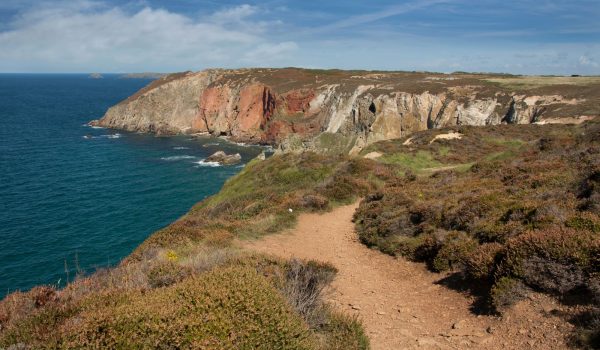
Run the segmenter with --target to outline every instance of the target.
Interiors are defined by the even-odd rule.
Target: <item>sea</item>
[[[62,287],[79,273],[90,273],[98,269],[117,264],[153,232],[169,224],[188,211],[192,205],[219,191],[226,180],[240,171],[246,163],[264,150],[260,147],[235,144],[221,138],[180,136],[161,137],[86,126],[88,121],[100,118],[108,108],[134,93],[152,80],[146,79],[124,79],[117,75],[104,75],[104,79],[93,79],[83,74],[0,74],[0,298],[17,290],[25,291],[36,285],[44,284]],[[241,153],[242,164],[227,167],[201,161],[218,150]]]

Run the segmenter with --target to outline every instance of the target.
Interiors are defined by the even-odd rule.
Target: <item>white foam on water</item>
[[[91,135],[87,135],[81,136],[85,139],[98,139],[102,138],[117,139],[122,137],[122,135],[118,133],[114,133],[116,134],[107,134],[95,136]]]
[[[105,129],[104,127],[98,126],[94,126],[87,123],[81,125],[84,127],[88,127],[94,129]]]
[[[174,150],[185,150],[190,148],[188,147],[179,146],[177,147],[173,147]]]
[[[203,144],[203,147],[215,146],[219,146],[221,144],[219,143],[205,143],[207,144]]]
[[[220,163],[216,162],[206,162],[204,159],[194,163],[198,165],[196,166],[209,167],[217,167],[222,166]]]
[[[187,155],[181,155],[177,156],[173,156],[163,157],[159,158],[162,160],[169,161],[175,161],[187,159],[192,159],[196,158],[195,156]]]

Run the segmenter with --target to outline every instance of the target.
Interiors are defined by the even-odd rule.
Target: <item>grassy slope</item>
[[[0,303],[0,347],[21,343],[38,348],[66,348],[79,347],[106,348],[155,347],[263,349],[364,349],[369,346],[359,321],[333,311],[321,301],[321,292],[335,275],[335,268],[313,262],[287,262],[236,250],[231,243],[235,237],[253,237],[279,231],[294,224],[299,212],[326,210],[341,203],[348,203],[376,188],[379,179],[370,173],[380,166],[372,161],[337,156],[331,157],[307,153],[302,155],[275,156],[265,161],[253,161],[238,175],[228,181],[220,193],[196,205],[187,215],[151,236],[119,266],[75,281],[60,292],[48,287],[39,287],[27,293],[14,293]]]

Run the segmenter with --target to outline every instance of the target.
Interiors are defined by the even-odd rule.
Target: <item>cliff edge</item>
[[[218,136],[227,136],[238,142],[277,145],[283,150],[311,149],[341,151],[354,153],[371,143],[405,136],[416,131],[458,125],[475,125],[520,124],[558,122],[579,122],[600,114],[600,77],[535,77],[461,73],[445,74],[421,72],[390,72],[319,70],[285,68],[281,69],[243,69],[235,70],[211,69],[199,72],[187,72],[168,75],[151,83],[137,93],[109,109],[102,119],[90,122],[95,125],[138,132],[149,132],[158,134],[207,133]]]

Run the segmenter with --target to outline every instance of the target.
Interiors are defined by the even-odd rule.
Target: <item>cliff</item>
[[[91,124],[137,132],[151,132],[159,134],[200,133],[231,137],[234,141],[277,145],[284,150],[303,148],[345,150],[353,153],[376,141],[398,138],[417,131],[456,125],[494,125],[503,123],[518,124],[559,121],[566,117],[576,121],[600,114],[600,78],[588,77],[530,77],[460,73],[450,74],[415,72],[381,72],[297,69],[270,69],[210,70],[172,74],[155,81],[132,96],[108,110],[104,117]]]

